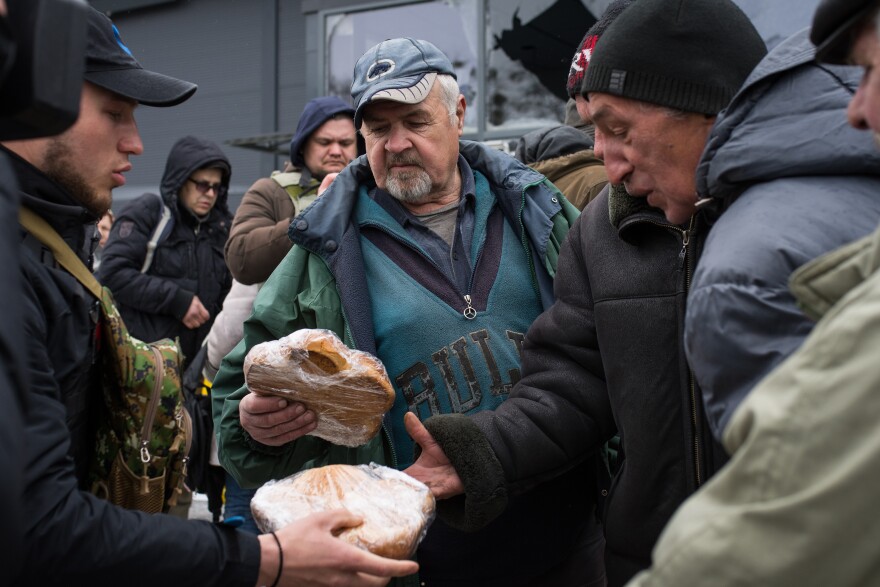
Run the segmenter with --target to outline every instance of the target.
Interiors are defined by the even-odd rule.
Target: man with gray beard
[[[546,178],[504,154],[478,143],[461,140],[466,108],[449,58],[427,41],[402,38],[379,42],[356,63],[351,92],[355,108],[355,124],[365,139],[366,153],[341,172],[318,201],[295,219],[288,233],[295,246],[259,292],[241,344],[225,359],[214,382],[213,401],[221,464],[245,487],[288,476],[304,467],[340,463],[378,463],[404,470],[413,462],[414,445],[403,425],[404,415],[471,414],[499,407],[519,377],[522,342],[531,322],[555,300],[552,288],[559,248],[578,212]],[[594,515],[597,460],[588,460],[556,480],[536,486],[513,501],[511,507],[479,532],[465,533],[437,519],[418,549],[419,575],[406,578],[408,584],[476,587],[541,585],[604,586],[601,534]],[[304,405],[249,393],[242,372],[244,357],[253,345],[283,337],[301,328],[323,328],[335,332],[348,346],[369,352],[384,362],[397,396],[378,436],[354,450],[306,435],[315,429],[317,416]],[[461,438],[464,447],[475,439]]]

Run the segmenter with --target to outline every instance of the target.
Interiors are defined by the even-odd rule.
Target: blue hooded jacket
[[[344,113],[354,117],[354,109],[338,97],[334,96],[325,96],[312,99],[306,105],[301,115],[293,138],[290,145],[290,163],[297,168],[304,168],[305,164],[302,154],[304,144],[311,134],[329,119],[338,114]]]

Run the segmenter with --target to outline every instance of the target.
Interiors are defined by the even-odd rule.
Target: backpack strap
[[[152,263],[157,246],[162,236],[164,229],[171,219],[171,212],[169,208],[162,199],[162,197],[158,195],[161,206],[161,216],[159,221],[152,234],[150,239],[147,244],[146,256],[143,264],[140,270],[141,273],[146,273],[149,269]]]
[[[102,300],[102,287],[93,275],[65,241],[61,237],[43,218],[24,206],[19,206],[19,223],[31,234],[51,251],[57,262],[75,278],[98,299]]]
[[[281,187],[286,191],[294,206],[295,214],[298,214],[311,204],[317,197],[316,191],[319,186],[318,182],[312,182],[313,185],[305,187],[301,185],[302,174],[299,172],[290,172],[284,173],[275,171],[271,174],[271,178]]]

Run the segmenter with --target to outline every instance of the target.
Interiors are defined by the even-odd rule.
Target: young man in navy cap
[[[632,584],[642,587],[708,584],[721,586],[758,585],[791,586],[813,585],[858,586],[880,584],[880,519],[877,515],[877,497],[880,493],[880,369],[877,365],[877,350],[880,346],[880,231],[800,267],[789,284],[805,313],[818,322],[803,346],[753,389],[733,416],[724,433],[725,446],[734,457],[715,479],[679,509],[654,551],[654,567]],[[876,0],[825,0],[817,7],[810,36],[816,47],[816,59],[822,64],[852,64],[864,67],[864,74],[847,112],[852,127],[880,134],[880,3]]]
[[[401,469],[412,463],[414,446],[403,425],[404,415],[465,414],[486,413],[503,404],[519,375],[521,342],[533,319],[554,300],[552,289],[556,255],[577,212],[544,177],[503,154],[478,143],[461,141],[466,105],[448,57],[427,41],[399,38],[378,43],[357,61],[351,92],[355,106],[355,124],[364,136],[367,154],[341,171],[325,194],[294,220],[289,233],[295,245],[257,296],[253,315],[244,326],[244,342],[224,360],[213,389],[221,462],[244,483],[252,485],[291,474],[307,464],[378,462]],[[417,553],[421,574],[407,580],[431,586],[513,587],[531,585],[603,585],[602,544],[592,499],[595,461],[588,459],[555,482],[537,485],[513,500],[507,512],[478,532],[468,533],[445,521],[434,521]],[[257,343],[280,338],[300,328],[330,328],[350,346],[375,354],[385,365],[397,395],[379,436],[351,450],[308,436],[317,416],[303,406],[249,393],[241,370],[246,352]],[[467,434],[458,439],[466,452],[473,438]]]
[[[327,584],[382,585],[388,576],[412,573],[416,564],[379,558],[342,542],[331,533],[338,528],[358,524],[357,519],[343,512],[326,513],[291,525],[273,535],[256,537],[204,522],[190,522],[163,515],[152,516],[116,507],[87,493],[88,465],[93,451],[96,402],[100,401],[99,365],[96,333],[99,314],[97,300],[54,260],[53,256],[36,238],[22,230],[22,271],[25,288],[23,318],[25,334],[20,344],[27,348],[29,393],[25,422],[24,557],[21,574],[12,578],[13,584],[60,585],[241,585]],[[130,157],[143,151],[133,114],[137,105],[172,106],[190,98],[197,86],[143,69],[126,48],[110,20],[95,10],[88,11],[88,41],[79,119],[70,129],[55,137],[2,142],[2,146],[19,181],[22,205],[46,221],[86,264],[90,258],[94,223],[110,207],[112,190],[125,183],[124,174],[131,169]]]

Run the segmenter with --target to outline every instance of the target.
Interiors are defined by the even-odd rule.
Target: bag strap
[[[147,244],[146,256],[143,264],[140,270],[141,273],[146,273],[149,269],[152,263],[157,246],[164,230],[171,218],[171,212],[169,208],[159,195],[161,207],[161,216],[158,224],[155,228],[151,237]]]
[[[305,186],[300,185],[302,174],[299,172],[288,172],[286,173],[275,171],[270,176],[277,184],[285,190],[294,205],[295,213],[298,214],[308,205],[317,198],[317,195],[310,192],[316,191],[320,184],[316,182],[311,182],[311,185]],[[306,205],[299,204],[301,199]]]
[[[61,237],[43,218],[24,206],[19,206],[19,223],[31,234],[51,251],[57,262],[75,278],[98,299],[102,300],[102,287],[97,280],[81,260]]]

